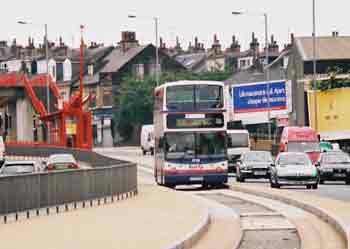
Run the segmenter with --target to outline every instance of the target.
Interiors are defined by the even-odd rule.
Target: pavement
[[[329,248],[340,248],[340,242],[346,237],[349,241],[350,221],[350,203],[346,201],[342,201],[314,195],[310,194],[306,194],[302,191],[286,189],[273,189],[256,184],[235,183],[230,186],[232,190],[269,197],[278,200],[287,201],[293,205],[297,204],[304,209],[307,209],[318,216],[325,220],[335,228],[338,230],[339,234],[345,231],[344,237],[336,239],[332,241],[321,241],[321,243],[331,243]],[[326,238],[330,236],[331,231],[325,227],[320,225],[321,226],[314,226],[314,230]],[[348,242],[344,241],[341,243],[345,243],[347,248],[349,247]],[[317,190],[309,190],[313,192]]]
[[[182,194],[175,191],[141,182],[138,195],[128,199],[105,205],[47,216],[43,216],[4,225],[0,225],[1,243],[1,249],[21,249],[25,248],[46,249],[78,248],[91,249],[101,248],[106,249],[112,248],[135,249],[141,248],[160,249],[168,248],[180,241],[187,235],[193,233],[194,229],[199,226],[208,215],[207,209],[195,202],[191,196]]]

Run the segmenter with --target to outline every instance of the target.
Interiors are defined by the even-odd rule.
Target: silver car
[[[29,161],[31,160],[26,161],[22,160],[24,161],[6,161],[2,168],[0,170],[0,175],[6,176],[13,175],[18,175],[25,174],[36,173],[40,171],[40,163],[35,161]]]
[[[306,153],[292,152],[283,152],[285,153],[280,153],[276,159],[274,164],[271,164],[270,171],[270,183],[272,188],[279,188],[285,185],[295,186],[300,185],[305,185],[309,189],[317,189],[318,185],[319,177],[317,168],[314,166]]]

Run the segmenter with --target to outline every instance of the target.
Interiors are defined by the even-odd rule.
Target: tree
[[[119,134],[125,141],[129,141],[132,143],[138,143],[140,131],[142,124],[153,124],[153,118],[154,89],[156,85],[154,78],[150,77],[143,80],[135,79],[131,77],[125,77],[122,82],[121,88],[116,95],[115,102],[120,109],[115,113],[116,128]],[[195,74],[191,72],[168,72],[161,75],[159,82],[162,83],[183,80],[199,80],[222,81],[227,79],[233,74],[229,71],[225,71],[223,72],[208,72],[200,74]]]
[[[117,101],[119,102],[118,105],[120,107],[115,117],[117,125],[116,127],[120,135],[126,140],[130,140],[133,142],[137,142],[138,134],[140,130],[142,124],[153,123],[153,93],[155,85],[155,81],[149,78],[144,80],[139,80],[131,78],[126,78],[123,82],[121,87]]]

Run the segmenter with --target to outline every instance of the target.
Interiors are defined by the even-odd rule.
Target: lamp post
[[[46,84],[47,110],[48,115],[50,112],[50,96],[49,77],[49,64],[48,45],[48,31],[47,24],[44,24],[45,38],[45,49],[46,67]],[[16,23],[20,24],[25,25],[31,25],[34,23],[23,21],[19,21]],[[49,126],[48,124],[47,131],[47,140],[49,144],[50,142],[50,137]]]
[[[314,91],[314,119],[315,123],[314,127],[316,132],[318,132],[318,123],[317,96],[317,91],[316,87],[317,81],[317,73],[316,54],[316,19],[315,0],[313,0],[313,24],[313,32],[312,36],[313,42],[313,85],[315,90]]]
[[[271,117],[270,98],[270,74],[268,65],[269,63],[269,50],[268,31],[268,17],[267,13],[257,13],[247,12],[237,11],[233,11],[232,14],[235,15],[245,15],[245,14],[249,15],[262,16],[264,17],[265,35],[265,47],[266,45],[265,54],[265,66],[264,70],[265,74],[267,96],[267,100],[268,128],[268,137],[270,141],[271,139],[271,123],[270,121]]]
[[[158,32],[159,18],[157,17],[153,17],[153,18],[155,25],[155,38],[156,54],[155,53],[156,59],[156,65],[155,69],[156,83],[157,87],[159,84],[159,54],[158,47],[159,47],[158,43],[158,39],[159,35]],[[128,18],[134,19],[138,17],[135,15],[128,15]]]

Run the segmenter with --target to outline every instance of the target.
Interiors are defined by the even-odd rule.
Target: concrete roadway
[[[143,156],[139,147],[122,147],[118,148],[111,148],[95,149],[99,152],[108,156],[122,159],[132,161],[138,163],[140,168],[139,172],[143,177],[147,177],[148,181],[152,181],[150,174],[153,174],[153,156],[149,155]],[[339,200],[344,201],[350,201],[350,186],[346,186],[344,182],[327,182],[323,185],[319,184],[319,189],[315,190],[307,190],[303,187],[294,187],[288,188],[296,191],[300,191],[307,194],[319,196],[331,199]],[[255,184],[266,187],[266,188],[270,188],[268,180],[246,180],[246,184]],[[229,181],[231,183],[235,182],[235,178],[231,177]]]

